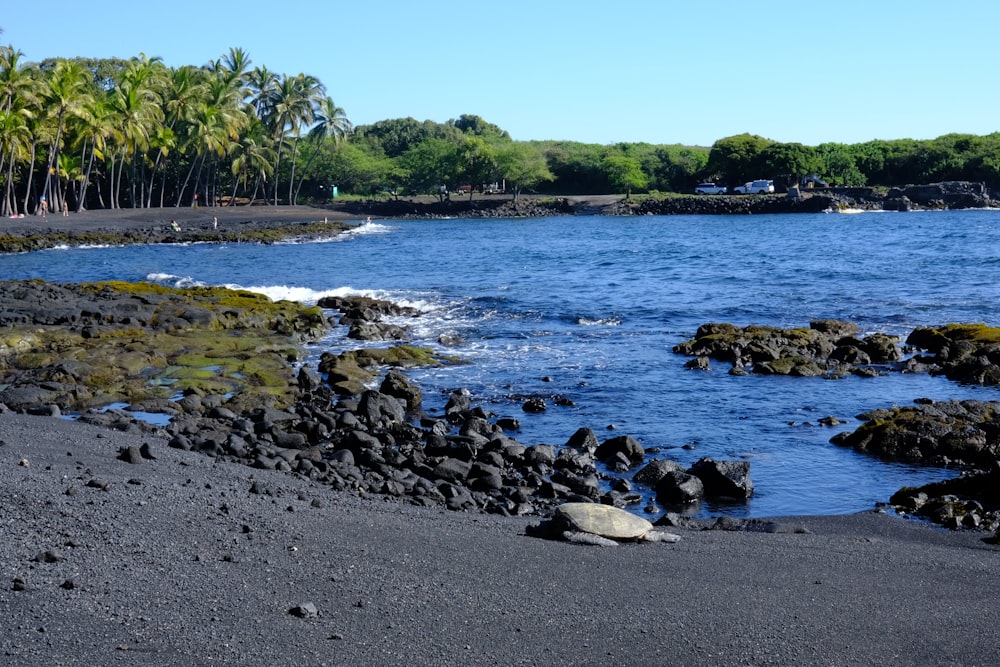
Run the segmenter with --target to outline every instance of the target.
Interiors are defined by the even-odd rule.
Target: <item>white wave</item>
[[[45,250],[50,251],[62,251],[82,249],[82,250],[99,249],[105,249],[119,247],[119,246],[108,244],[86,244],[78,246],[73,246],[62,244],[56,245]]]
[[[187,276],[179,276],[167,273],[158,273],[154,272],[146,275],[145,280],[152,283],[178,288],[199,287],[207,286],[205,282],[198,281],[191,277]]]
[[[612,317],[611,318],[591,319],[584,317],[579,317],[577,320],[577,324],[584,326],[620,326],[621,322],[620,318]]]
[[[441,304],[429,298],[383,290],[364,290],[346,286],[328,289],[315,289],[307,287],[290,285],[243,285],[235,283],[228,283],[220,286],[230,289],[247,291],[264,295],[274,301],[287,300],[312,305],[325,297],[333,297],[362,296],[391,302],[402,307],[411,308],[422,314],[441,309]],[[178,288],[207,286],[209,284],[189,276],[180,276],[168,273],[154,272],[146,275],[145,281]]]
[[[398,228],[392,226],[371,222],[367,222],[350,229],[345,232],[345,235],[358,235],[381,234],[389,233],[396,230]]]
[[[307,287],[283,285],[268,285],[246,286],[235,284],[226,284],[222,286],[230,289],[247,291],[264,295],[274,301],[286,300],[311,305],[315,304],[322,298],[332,296],[346,296],[357,292],[349,287],[345,287],[326,290],[317,290]]]
[[[327,237],[294,237],[275,242],[274,245],[304,245],[343,242],[357,236],[373,234],[381,234],[390,233],[397,228],[375,223],[365,223],[351,228],[343,232],[338,232],[331,236]]]

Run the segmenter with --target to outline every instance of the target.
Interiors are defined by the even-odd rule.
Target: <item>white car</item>
[[[710,182],[698,184],[695,189],[696,194],[725,194],[727,190],[726,186],[717,185]]]
[[[770,194],[775,192],[774,188],[773,181],[769,180],[756,180],[754,181],[745,183],[744,185],[733,188],[733,192],[739,194]]]

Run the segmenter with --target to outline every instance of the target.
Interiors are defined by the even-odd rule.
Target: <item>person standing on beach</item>
[[[65,199],[62,203],[62,216],[64,217],[68,217],[69,215],[68,203]]]
[[[213,230],[217,229],[218,227],[218,219],[214,215],[212,225],[213,223]]]
[[[40,200],[39,205],[40,213],[43,218],[47,217],[47,213],[48,205],[45,196],[42,196]]]

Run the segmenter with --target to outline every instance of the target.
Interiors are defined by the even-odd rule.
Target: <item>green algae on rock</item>
[[[300,357],[300,343],[321,337],[329,328],[321,309],[286,301],[273,301],[256,293],[213,287],[178,289],[147,283],[105,282],[77,284],[50,284],[37,281],[8,281],[3,283],[3,326],[7,327],[0,341],[0,400],[15,408],[54,403],[64,409],[79,410],[119,401],[129,402],[162,398],[184,391],[242,396],[242,402],[257,396],[264,405],[291,405],[296,391],[291,363]]]
[[[957,382],[988,386],[1000,384],[1000,328],[979,324],[953,324],[936,327],[916,328],[907,339],[907,344],[930,352],[933,356],[925,361],[936,364],[940,368],[938,372]]]
[[[346,351],[336,355],[328,352],[322,354],[318,369],[327,375],[327,382],[337,394],[345,396],[358,396],[365,390],[367,384],[375,380],[381,368],[387,366],[401,368],[461,363],[459,359],[449,356],[438,355],[432,349],[402,345],[383,349],[377,348],[368,348]]]
[[[699,327],[693,339],[676,345],[673,349],[675,353],[697,357],[705,362],[693,367],[705,368],[709,358],[733,364],[734,371],[742,372],[745,365],[758,374],[814,377],[821,376],[834,378],[849,372],[871,374],[870,366],[892,364],[902,360],[897,338],[878,333],[860,339],[854,335],[858,333],[857,324],[836,320],[814,320],[809,326],[790,329],[756,325],[741,327],[727,323],[708,323]]]

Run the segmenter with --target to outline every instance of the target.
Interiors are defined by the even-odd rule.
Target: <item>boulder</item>
[[[407,412],[415,412],[420,410],[422,399],[422,390],[407,377],[397,370],[389,370],[379,388],[380,392],[398,399],[403,403]]]
[[[750,463],[746,461],[717,461],[708,457],[698,460],[686,472],[699,478],[703,483],[706,497],[713,498],[722,498],[743,499],[751,497],[754,491],[754,486],[749,475]]]
[[[358,407],[358,417],[371,428],[388,428],[396,424],[402,423],[405,418],[405,411],[402,403],[395,397],[374,390],[364,391]]]
[[[669,473],[683,470],[682,466],[677,462],[666,460],[657,460],[651,462],[635,473],[632,480],[655,490],[659,482]]]
[[[706,490],[703,481],[697,476],[678,470],[669,472],[657,482],[656,488],[657,500],[666,505],[679,505],[698,503],[706,496]]]
[[[629,461],[634,464],[642,461],[645,456],[645,451],[641,444],[633,437],[629,435],[623,435],[614,437],[604,441],[597,449],[595,454],[598,459],[605,462],[614,460],[616,456],[620,454]]]

